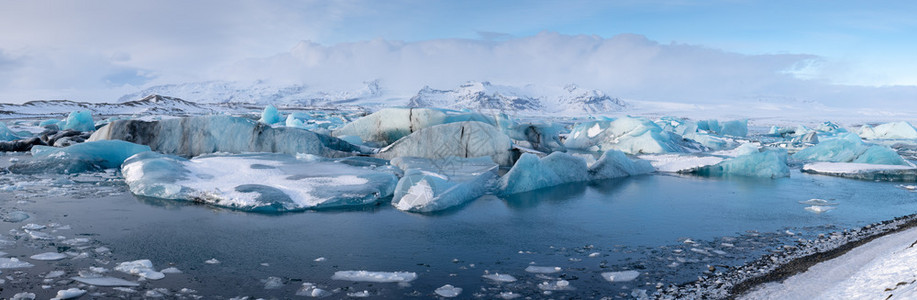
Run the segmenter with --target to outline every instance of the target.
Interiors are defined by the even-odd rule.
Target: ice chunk
[[[444,286],[437,288],[434,292],[438,295],[442,297],[449,298],[457,297],[461,293],[463,289],[458,287],[455,287],[449,284],[444,285]]]
[[[655,170],[649,161],[638,159],[629,159],[623,152],[615,150],[609,150],[604,153],[596,162],[589,166],[588,172],[590,180],[594,180],[616,178],[636,175],[650,173]]]
[[[264,280],[261,281],[264,283],[264,289],[277,289],[283,286],[284,285],[282,279],[278,277],[272,276]]]
[[[463,158],[453,157],[442,159],[431,159],[407,157],[401,157],[392,160],[392,164],[406,170],[404,175],[399,181],[394,193],[392,204],[400,210],[416,212],[429,212],[441,210],[460,205],[484,195],[489,189],[490,183],[496,176],[497,165],[488,157],[472,158]]]
[[[74,280],[85,284],[103,287],[134,287],[139,286],[139,283],[118,278],[112,277],[70,277]]]
[[[279,123],[283,121],[282,117],[276,108],[272,105],[267,105],[264,109],[259,120],[259,122],[267,124],[275,124]]]
[[[59,290],[56,295],[56,299],[62,299],[60,300],[69,299],[74,299],[82,296],[88,292],[85,290],[80,289],[76,288],[69,288],[71,289],[63,290]]]
[[[747,126],[747,120],[736,120],[723,122],[721,123],[716,120],[705,120],[697,122],[698,129],[710,132],[718,135],[722,135],[740,137],[745,137],[748,131]]]
[[[508,282],[506,283],[518,281],[517,280],[513,275],[495,273],[493,274],[488,274],[482,275],[482,277],[491,280],[498,282]]]
[[[817,145],[804,149],[794,154],[793,158],[806,161],[841,162],[848,162],[874,164],[899,165],[909,165],[906,161],[893,150],[885,146],[879,145],[873,145],[864,143],[860,137],[852,133],[843,133],[834,138],[823,140]]]
[[[336,271],[332,277],[333,280],[341,280],[363,282],[378,282],[382,283],[397,282],[411,282],[417,278],[417,274],[413,272],[375,272],[362,270],[360,271]]]
[[[671,132],[665,131],[655,123],[644,118],[625,117],[610,121],[595,121],[579,124],[574,127],[564,144],[567,148],[593,151],[620,150],[629,154],[666,153],[688,152],[704,148],[695,142],[685,139],[679,135]]]
[[[73,130],[85,132],[95,130],[94,122],[91,113],[88,111],[75,111],[70,113],[66,119],[65,123],[61,129],[64,130]]]
[[[129,158],[121,169],[126,182],[134,194],[158,198],[201,202],[235,209],[266,212],[302,210],[306,209],[362,205],[375,202],[392,194],[398,179],[392,173],[382,172],[331,161],[303,161],[284,154],[254,154],[202,156],[190,160],[178,157],[148,152]]]
[[[306,282],[302,284],[302,286],[296,293],[297,296],[301,296],[317,298],[327,297],[332,295],[332,293],[318,287],[314,285],[316,284]]]
[[[545,281],[537,285],[541,290],[550,291],[558,291],[569,290],[573,289],[568,280],[558,280],[556,281]]]
[[[359,153],[371,153],[369,149],[353,145],[336,138],[297,128],[279,127],[275,128],[249,119],[227,116],[199,116],[201,117],[178,118],[152,122],[132,120],[117,120],[101,128],[90,137],[89,141],[106,140],[122,140],[148,146],[154,151],[188,157],[219,152],[233,153],[254,152],[270,152],[292,154],[303,153],[331,157],[344,157]]]
[[[566,183],[615,178],[654,172],[654,167],[647,161],[638,159],[634,160],[630,159],[622,151],[608,150],[595,162],[589,167],[582,157],[560,152],[555,152],[545,157],[540,159],[535,154],[525,153],[519,158],[511,170],[504,175],[499,181],[498,188],[501,194],[506,195],[534,190]]]
[[[703,175],[711,175],[715,176],[730,175],[771,178],[789,177],[790,173],[787,163],[787,153],[785,149],[781,149],[765,147],[753,152],[727,159],[715,165],[699,168],[696,173]]]
[[[16,294],[10,299],[13,300],[32,300],[36,299],[36,295],[33,293],[23,292],[21,292]]]
[[[284,123],[286,127],[302,128],[305,129],[306,127],[302,120],[295,118],[293,114],[289,114],[291,115],[288,115]]]
[[[35,266],[32,264],[27,262],[21,261],[17,258],[12,258],[0,257],[0,269],[8,269],[25,268],[29,268]]]
[[[897,165],[884,165],[853,163],[841,163],[820,162],[816,163],[810,163],[803,166],[802,172],[858,179],[889,181],[899,181],[910,182],[917,181],[917,167]]]
[[[525,270],[525,271],[530,273],[545,274],[549,274],[558,272],[562,271],[562,268],[558,267],[540,266],[528,266]]]
[[[422,108],[385,108],[374,113],[356,120],[333,132],[334,136],[348,135],[360,137],[364,141],[376,143],[379,146],[386,146],[414,132],[424,128],[446,123],[446,113],[442,110]]]
[[[158,280],[164,278],[165,276],[163,273],[155,271],[153,267],[152,261],[145,259],[142,260],[139,260],[119,263],[119,265],[114,268],[114,270],[130,274],[140,276],[138,277],[154,280]]]
[[[819,214],[835,209],[835,207],[833,206],[819,205],[814,205],[812,206],[808,206],[804,208],[807,211],[813,212],[814,213]]]
[[[67,257],[67,255],[62,253],[54,252],[45,252],[47,253],[43,253],[30,256],[30,258],[34,260],[45,261],[52,261],[61,260]]]
[[[882,124],[874,127],[869,125],[865,125],[860,128],[859,136],[866,139],[917,139],[917,128],[907,122],[894,122]]]
[[[610,282],[626,282],[631,281],[637,278],[640,274],[640,272],[632,270],[626,270],[628,271],[609,272],[605,272],[601,273],[602,277],[606,280]]]
[[[39,230],[44,229],[47,227],[44,225],[42,225],[31,223],[28,224],[23,226],[20,228],[27,230]]]
[[[501,165],[512,165],[512,144],[510,138],[491,125],[475,121],[466,121],[432,126],[417,131],[384,148],[378,153],[377,157],[385,159],[392,159],[398,157],[419,157],[437,159],[452,157],[470,158],[488,156],[495,162]]]
[[[33,157],[42,158],[48,157],[90,161],[103,168],[118,168],[129,157],[141,152],[149,151],[151,147],[118,140],[104,140],[100,141],[86,142],[62,148],[49,147],[45,146],[34,146],[31,151]]]
[[[164,269],[160,270],[161,273],[168,274],[178,274],[183,272],[177,268],[173,267],[171,267]]]
[[[207,264],[220,264],[220,261],[214,258],[212,258],[207,260],[204,262]]]
[[[21,139],[18,135],[11,131],[4,122],[0,121],[0,141],[13,141]]]
[[[677,154],[658,154],[656,155],[642,155],[638,158],[649,161],[656,171],[670,173],[692,173],[703,167],[714,165],[722,162],[724,158],[716,156],[705,156]]]

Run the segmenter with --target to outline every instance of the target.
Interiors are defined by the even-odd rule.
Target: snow
[[[562,268],[558,267],[542,266],[528,266],[525,270],[525,271],[530,273],[545,274],[549,274],[558,272],[562,271]]]
[[[434,159],[441,159],[449,157],[455,157],[470,158],[488,156],[497,164],[508,166],[512,164],[512,143],[509,137],[490,124],[474,121],[465,121],[438,125],[425,128],[411,134],[382,149],[376,156],[385,159],[392,159],[398,157],[420,157]]]
[[[278,111],[277,108],[272,105],[267,105],[264,109],[258,122],[264,123],[270,125],[279,123],[283,121],[282,117]]]
[[[139,283],[118,278],[112,277],[70,277],[74,280],[85,284],[103,287],[135,287],[140,285]]]
[[[483,111],[496,111],[535,114],[575,116],[586,114],[615,112],[622,110],[627,106],[622,100],[610,97],[601,91],[584,89],[572,84],[563,87],[553,86],[532,86],[518,87],[471,81],[460,85],[457,89],[447,90],[437,90],[426,86],[410,99],[408,105],[412,107],[438,107],[454,109],[463,109]]]
[[[65,123],[61,129],[64,130],[73,130],[85,132],[95,130],[94,122],[91,113],[88,111],[72,111],[65,120]]]
[[[132,193],[155,198],[202,202],[235,209],[254,211],[287,211],[317,208],[362,205],[375,202],[392,194],[398,179],[392,174],[330,161],[303,161],[284,154],[252,154],[203,156],[188,160],[183,158],[150,152],[146,152],[130,158],[123,164],[122,173]]]
[[[457,297],[461,293],[463,289],[458,287],[455,287],[449,284],[444,285],[444,286],[437,288],[434,292],[438,295],[442,297],[449,298]]]
[[[739,297],[742,299],[910,299],[917,297],[917,248],[913,246],[909,247],[917,237],[917,229],[911,228],[904,231],[883,236],[850,251],[837,258],[816,264],[804,272],[788,278],[778,283],[767,283]]]
[[[843,133],[833,138],[822,140],[817,145],[801,150],[793,155],[794,159],[806,161],[841,162],[893,165],[909,165],[906,161],[893,150],[885,146],[868,144],[862,141],[860,137],[852,133]]]
[[[284,153],[294,155],[302,153],[331,157],[347,157],[367,150],[335,138],[301,129],[282,127],[274,128],[249,119],[229,116],[199,116],[201,117],[178,118],[152,122],[129,120],[117,120],[101,128],[90,137],[89,141],[108,140],[122,140],[148,146],[154,151],[188,157],[219,152],[235,153],[252,152],[263,152]]]
[[[146,259],[131,261],[127,262],[123,262],[114,268],[114,270],[138,276],[142,278],[154,280],[158,280],[164,278],[165,276],[163,273],[155,271],[153,268],[153,265],[151,261]]]
[[[59,290],[56,295],[56,299],[74,299],[82,296],[88,292],[85,290],[80,289],[76,288],[69,288],[71,289],[63,290]]]
[[[860,127],[859,136],[866,139],[917,139],[917,128],[907,122],[902,121],[900,122],[894,122],[882,124],[874,127],[867,125]]]
[[[417,278],[417,274],[413,272],[377,272],[361,270],[362,271],[336,271],[332,277],[333,280],[340,280],[362,282],[377,282],[381,283],[402,282],[411,282]]]
[[[30,259],[42,261],[54,261],[61,260],[67,257],[67,255],[62,253],[52,252],[45,252],[47,253],[42,253],[30,256]]]
[[[12,258],[0,257],[0,269],[10,269],[25,268],[29,268],[35,266],[32,264],[27,262],[21,261],[17,258]]]
[[[637,278],[640,274],[640,272],[632,270],[626,270],[628,271],[606,272],[601,273],[602,277],[606,280],[610,282],[625,282],[632,281]]]

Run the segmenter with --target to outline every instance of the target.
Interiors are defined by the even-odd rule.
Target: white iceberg
[[[362,205],[375,202],[392,194],[398,179],[392,174],[330,161],[303,161],[284,154],[253,154],[204,156],[188,159],[151,152],[144,152],[128,159],[121,168],[125,181],[134,194],[149,197],[199,202],[241,210],[269,212],[302,210],[306,209]]]
[[[701,168],[717,164],[726,159],[718,156],[705,156],[690,154],[656,154],[654,155],[641,155],[639,158],[650,162],[653,167],[659,172],[672,173],[691,173],[696,171]]]
[[[568,149],[576,149],[594,151],[619,150],[629,154],[670,153],[688,152],[700,150],[703,146],[672,132],[665,131],[655,123],[644,118],[625,117],[610,121],[594,121],[577,124],[572,130],[564,144]]]
[[[114,270],[138,276],[144,278],[154,280],[158,280],[164,278],[165,276],[163,273],[155,271],[153,268],[153,265],[151,261],[146,259],[139,260],[120,263],[118,266],[114,267]]]
[[[392,203],[398,210],[417,212],[429,212],[441,210],[453,207],[483,196],[490,188],[491,181],[495,178],[498,167],[489,157],[469,158],[452,157],[443,159],[408,158],[400,157],[392,160],[392,164],[406,171],[403,177],[399,181],[394,193]]]
[[[837,162],[846,162],[872,164],[895,165],[909,165],[904,159],[893,150],[885,146],[864,143],[858,135],[851,133],[843,133],[834,138],[823,140],[818,144],[799,151],[793,155],[794,159],[806,161]]]
[[[475,121],[465,121],[438,125],[425,128],[417,131],[405,137],[382,149],[376,156],[385,159],[393,159],[397,157],[419,157],[437,159],[452,157],[471,158],[489,156],[496,163],[503,165],[511,165],[513,156],[511,151],[512,145],[511,139],[495,127],[486,123]]]
[[[867,125],[863,125],[860,129],[859,136],[866,139],[917,139],[917,128],[907,122],[895,122],[882,124],[874,127]]]
[[[605,272],[601,273],[603,278],[610,282],[626,282],[631,281],[637,278],[640,274],[640,272],[632,270],[626,270],[628,271],[609,272]]]

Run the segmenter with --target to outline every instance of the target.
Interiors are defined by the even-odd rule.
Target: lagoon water
[[[799,239],[809,239],[820,233],[842,230],[917,212],[917,193],[900,188],[896,183],[861,181],[793,172],[790,178],[758,179],[735,177],[715,178],[658,174],[588,183],[571,184],[500,198],[488,195],[461,207],[437,214],[410,214],[396,210],[387,202],[354,209],[316,211],[271,215],[233,211],[200,204],[137,198],[112,174],[106,180],[78,178],[49,180],[57,175],[6,178],[3,182],[44,179],[33,186],[0,193],[5,216],[25,211],[29,219],[0,222],[0,231],[9,243],[2,251],[36,265],[31,268],[2,270],[6,278],[0,297],[10,297],[20,290],[53,297],[56,291],[79,285],[67,279],[92,266],[112,269],[120,262],[150,258],[157,270],[175,266],[184,273],[167,275],[162,281],[143,280],[134,292],[106,287],[88,288],[89,292],[108,297],[138,297],[152,290],[175,299],[195,295],[226,299],[239,296],[293,298],[306,282],[332,293],[336,299],[364,291],[377,298],[435,297],[434,290],[447,284],[464,289],[459,298],[531,296],[537,298],[628,298],[655,291],[657,287],[688,282],[706,273],[742,264]],[[349,270],[416,272],[417,279],[408,283],[373,283],[332,280],[334,272]],[[43,229],[56,238],[46,241],[31,239],[22,227],[29,223],[44,224],[58,223],[71,229]],[[28,260],[31,255],[55,250],[61,252],[88,252],[90,257],[47,262]],[[600,273],[635,269],[641,274],[631,282],[608,282]],[[827,200],[833,209],[819,213],[805,209],[812,205],[800,203],[814,198]],[[498,282],[481,277],[492,272],[515,276],[516,282]],[[525,272],[528,266],[560,267],[560,272],[545,274]],[[61,241],[77,236],[92,240],[88,246],[70,246]],[[63,270],[67,275],[53,280],[42,279],[51,270]],[[137,277],[112,270],[105,275],[136,281]],[[111,252],[93,250],[103,246]]]

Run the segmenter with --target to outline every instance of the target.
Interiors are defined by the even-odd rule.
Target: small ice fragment
[[[332,295],[332,293],[318,287],[311,283],[306,282],[302,284],[302,287],[296,293],[297,296],[302,296],[318,298],[330,296]]]
[[[558,272],[562,270],[560,267],[555,267],[535,266],[528,266],[525,270],[525,271],[530,273],[547,274],[554,273]]]
[[[628,271],[610,272],[605,272],[601,274],[603,278],[610,282],[626,282],[631,281],[637,278],[640,274],[640,272],[632,270],[626,270]]]
[[[172,267],[167,268],[159,271],[162,273],[167,274],[174,274],[183,273],[178,268]]]
[[[17,258],[8,258],[0,257],[0,269],[28,268],[33,267],[34,265],[30,263],[21,261]]]
[[[451,286],[453,285],[447,284],[443,286],[438,288],[434,291],[437,295],[448,298],[456,297],[462,292],[462,288]]]
[[[316,262],[322,262],[326,260],[326,258],[324,257],[320,257],[313,260]]]
[[[87,291],[85,290],[80,289],[76,288],[69,288],[71,289],[63,290],[59,290],[56,295],[56,298],[61,300],[68,299],[72,299],[77,298],[84,295]]]
[[[85,284],[103,287],[135,287],[140,285],[137,282],[129,281],[123,279],[112,277],[70,277],[74,280]]]
[[[70,239],[62,241],[61,243],[72,246],[78,246],[86,244],[90,242],[91,241],[87,238],[72,238],[74,239]]]
[[[139,276],[143,278],[154,280],[158,280],[164,278],[165,276],[162,272],[157,272],[153,269],[153,265],[151,261],[146,259],[142,259],[144,260],[139,260],[127,262],[123,262],[114,268],[115,270],[126,273]]]
[[[499,298],[503,299],[507,299],[507,300],[511,299],[515,299],[520,297],[523,295],[511,292],[502,292],[499,294]]]
[[[787,230],[784,232],[788,235],[795,235],[795,233],[789,230]]]
[[[683,242],[683,243],[688,244],[697,244],[696,242],[689,238],[686,238]]]
[[[89,270],[96,273],[105,273],[109,271],[108,269],[101,267],[90,267]]]
[[[364,290],[362,291],[355,292],[349,293],[347,293],[347,296],[357,298],[364,298],[369,297],[372,295],[371,294],[368,290]]]
[[[413,272],[374,272],[362,270],[360,271],[336,271],[332,277],[333,280],[341,280],[365,282],[409,282],[414,280],[417,278],[417,274]]]
[[[917,191],[917,185],[898,185],[898,187],[903,189],[913,191]]]
[[[703,249],[695,248],[691,248],[690,251],[700,254],[707,255],[707,256],[711,256],[713,255],[709,252]]]
[[[714,249],[714,250],[711,251],[719,255],[726,255],[727,253],[725,251],[719,250]]]
[[[50,240],[54,238],[49,234],[37,231],[29,230],[25,230],[25,232],[29,235],[31,239],[42,240]]]
[[[47,226],[31,223],[30,223],[21,227],[22,229],[29,230],[39,230],[47,228],[45,227]]]
[[[538,285],[539,288],[545,291],[555,291],[568,290],[573,288],[569,285],[569,281],[563,280],[557,280],[559,281],[552,282],[546,281],[539,284]]]
[[[136,293],[137,291],[133,289],[129,288],[121,287],[114,287],[111,289],[126,293]]]
[[[14,295],[11,299],[12,300],[32,300],[36,299],[36,295],[34,293],[22,292]]]
[[[212,258],[210,259],[205,261],[205,263],[210,264],[219,264],[220,262],[220,261],[214,258]]]
[[[818,214],[826,212],[834,209],[834,207],[832,206],[812,205],[814,206],[809,206],[804,208],[805,210]]]
[[[503,274],[495,273],[493,274],[486,274],[482,276],[484,278],[499,282],[514,282],[518,280],[513,276],[508,274]]]
[[[54,261],[63,259],[67,257],[67,255],[62,253],[52,252],[45,252],[47,253],[43,253],[30,256],[30,258],[34,260],[47,261]]]
[[[591,253],[587,256],[591,258],[597,257],[601,254],[598,252],[594,252],[592,253]]]
[[[272,276],[265,279],[261,281],[264,283],[264,289],[276,289],[282,287],[283,285],[282,278]]]
[[[56,270],[57,271],[52,271],[48,273],[45,277],[46,278],[56,278],[64,275],[65,273],[64,271]]]
[[[733,245],[735,244],[729,243],[724,243],[726,242],[722,243],[721,242],[721,246],[730,248],[735,246]]]
[[[103,253],[110,252],[110,249],[106,247],[99,247],[93,250],[97,253]]]

